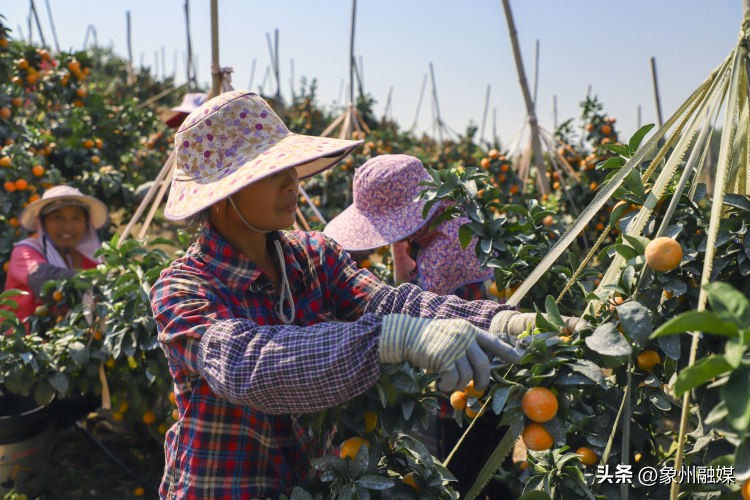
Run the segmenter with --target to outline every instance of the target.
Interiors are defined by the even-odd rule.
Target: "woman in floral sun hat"
[[[317,439],[300,423],[299,414],[316,412],[344,403],[372,387],[382,373],[382,364],[407,362],[440,375],[439,389],[447,391],[464,387],[472,378],[480,389],[489,384],[489,355],[512,363],[519,355],[492,332],[496,316],[509,308],[491,301],[464,301],[454,296],[439,296],[407,283],[396,288],[380,283],[369,271],[358,268],[340,245],[319,232],[288,231],[295,218],[299,180],[335,165],[361,142],[292,134],[261,97],[246,91],[231,91],[211,99],[189,115],[175,134],[176,163],[165,214],[171,220],[191,219],[201,225],[200,233],[186,253],[164,270],[150,291],[159,340],[169,362],[179,418],[165,436],[165,470],[159,494],[166,498],[275,498],[307,483],[311,458],[327,453],[327,438]]]
[[[28,205],[20,214],[20,225],[33,234],[15,244],[9,262],[8,274],[6,278],[5,289],[18,289],[27,293],[15,299],[18,303],[17,316],[22,320],[33,314],[36,307],[42,304],[41,295],[44,284],[49,280],[69,278],[79,270],[93,268],[100,262],[95,253],[101,245],[96,231],[107,223],[108,211],[104,203],[95,198],[83,194],[76,188],[64,185],[48,188],[40,199]]]
[[[394,277],[397,282],[411,282],[423,289],[442,295],[455,294],[467,300],[485,298],[484,282],[494,277],[491,269],[481,267],[472,244],[462,249],[458,233],[459,227],[469,221],[464,217],[452,218],[437,225],[433,224],[446,208],[446,204],[435,204],[426,218],[422,216],[426,201],[416,201],[424,187],[421,183],[431,181],[432,177],[417,157],[401,154],[375,156],[356,169],[353,181],[353,203],[330,221],[323,231],[349,252],[358,252],[390,245],[394,263]]]

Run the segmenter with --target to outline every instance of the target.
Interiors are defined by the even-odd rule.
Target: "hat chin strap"
[[[280,243],[277,238],[274,242],[282,277],[280,296],[277,306],[274,308],[278,318],[285,324],[290,324],[294,320],[296,312],[294,303],[286,271],[283,253]],[[241,220],[249,229],[263,234],[267,234],[273,231],[259,229],[250,224],[244,217],[236,205],[231,196],[227,198]],[[289,317],[285,313],[285,302],[289,303],[290,311]]]

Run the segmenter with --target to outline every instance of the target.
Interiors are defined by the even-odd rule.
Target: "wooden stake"
[[[486,121],[487,117],[489,103],[491,86],[489,83],[487,87],[484,105],[482,117],[482,121],[479,138],[481,143],[484,138]]]
[[[34,0],[30,0],[30,9],[34,18],[39,34],[41,42],[42,48],[47,46],[39,19],[37,11],[35,5]]]
[[[538,96],[537,92],[538,88],[539,64],[539,57],[540,53],[539,49],[540,45],[540,42],[537,38],[535,45],[535,64],[534,68],[533,91],[533,99],[534,107],[538,100]]]
[[[52,32],[55,45],[55,50],[60,53],[60,49],[56,31],[53,17],[49,3],[49,0],[45,0],[45,3]]]
[[[528,86],[517,38],[517,33],[509,4],[509,0],[502,0],[510,35],[518,75],[528,115],[528,120],[531,130],[531,144],[533,155],[531,162],[536,162],[537,173],[536,180],[541,194],[545,194],[550,192],[550,188],[549,183],[545,175],[544,160],[541,149],[541,144],[539,136],[539,129],[533,101]]]
[[[657,119],[658,125],[660,128],[663,124],[662,112],[660,98],[658,83],[656,67],[655,58],[651,57],[650,61],[651,65],[653,86],[655,99],[655,104],[657,115]]]
[[[185,0],[184,7],[185,20],[186,24],[187,48],[186,74],[188,85],[188,92],[193,88],[197,87],[195,67],[193,57],[190,29],[189,8],[189,0]]]
[[[219,96],[222,92],[221,87],[222,77],[219,62],[219,39],[218,16],[218,0],[211,0],[211,28],[212,50],[212,62],[211,66],[212,78],[212,96]]]
[[[414,131],[416,128],[419,114],[427,82],[428,78],[428,74],[425,74],[423,80],[418,100],[414,119],[413,123],[411,127],[411,131]]]
[[[352,0],[352,12],[351,16],[350,39],[350,49],[349,60],[350,68],[349,91],[349,100],[350,104],[354,102],[354,46],[355,34],[356,12],[356,0]]]
[[[252,89],[256,67],[256,64],[257,60],[253,59],[251,66],[250,78],[249,82],[248,89]]]
[[[130,11],[126,11],[126,36],[128,55],[128,85],[132,85],[134,82],[134,77],[133,64],[132,51],[131,28],[131,16]]]
[[[432,90],[433,104],[436,116],[435,123],[437,127],[437,133],[441,146],[443,143],[443,124],[440,112],[439,105],[436,88],[433,64],[429,62],[430,75],[432,84]]]

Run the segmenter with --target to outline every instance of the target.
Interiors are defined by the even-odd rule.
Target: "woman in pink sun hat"
[[[464,217],[453,218],[437,225],[433,224],[446,208],[445,204],[435,204],[427,216],[423,218],[424,201],[416,201],[419,195],[425,188],[421,183],[433,180],[431,176],[417,157],[401,154],[375,156],[356,169],[353,181],[353,203],[329,222],[322,232],[336,241],[348,252],[360,252],[390,245],[394,263],[394,278],[397,283],[410,282],[424,289],[440,295],[455,294],[467,300],[487,298],[485,282],[494,276],[490,268],[482,268],[472,245],[462,248],[458,236],[459,227],[469,221]]]
[[[5,289],[17,289],[27,293],[16,298],[18,304],[17,315],[22,321],[34,313],[37,306],[42,305],[41,295],[44,284],[50,280],[72,277],[78,270],[94,268],[100,261],[94,254],[101,244],[95,231],[107,223],[108,211],[105,205],[97,199],[83,194],[76,188],[64,185],[48,188],[40,199],[28,205],[20,215],[20,226],[34,234],[16,243],[10,257]]]
[[[500,339],[503,314],[514,311],[493,301],[464,301],[455,296],[425,292],[408,282],[396,288],[383,284],[366,269],[358,269],[344,249],[321,232],[288,231],[295,218],[299,180],[325,170],[347,156],[362,142],[292,134],[262,98],[248,91],[231,91],[212,98],[190,114],[180,127],[175,138],[176,164],[164,215],[171,220],[190,220],[201,227],[195,242],[162,273],[149,292],[159,339],[173,377],[178,419],[165,435],[165,469],[159,493],[162,498],[276,498],[308,483],[311,459],[333,451],[326,447],[331,435],[317,440],[299,420],[300,414],[318,412],[341,404],[371,388],[383,372],[383,364],[409,362],[422,369],[440,374],[439,388],[445,392],[464,387],[472,378],[479,389],[487,387],[490,371],[489,356],[513,363],[520,353]]]

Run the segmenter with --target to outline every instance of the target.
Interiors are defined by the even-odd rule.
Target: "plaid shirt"
[[[326,443],[316,442],[298,419],[298,415],[337,406],[369,389],[381,374],[378,351],[381,315],[397,312],[432,318],[462,317],[483,328],[487,329],[494,314],[505,307],[491,301],[465,302],[454,296],[441,297],[408,284],[395,288],[380,283],[369,271],[358,268],[338,244],[317,232],[270,232],[269,246],[274,238],[281,242],[296,312],[293,324],[284,325],[274,311],[279,298],[269,279],[209,225],[183,257],[164,270],[150,292],[160,342],[174,378],[179,421],[168,430],[165,441],[165,471],[159,495],[170,498],[267,498],[290,493],[294,485],[303,485],[309,473],[309,460],[326,452]]]

